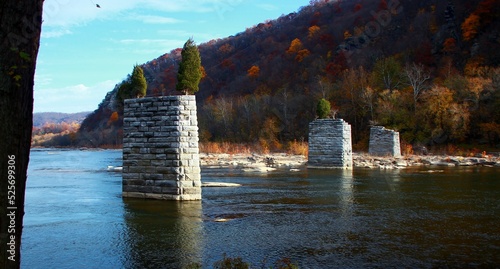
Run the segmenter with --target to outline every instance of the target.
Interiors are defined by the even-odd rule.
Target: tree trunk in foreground
[[[20,268],[20,253],[23,222],[25,191],[30,149],[32,126],[33,98],[34,75],[41,31],[43,0],[1,0],[0,5],[0,139],[0,240],[1,245],[0,260],[0,268]]]

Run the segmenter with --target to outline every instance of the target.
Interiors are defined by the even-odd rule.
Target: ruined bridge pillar
[[[400,140],[399,132],[393,130],[387,129],[381,126],[372,126],[370,130],[369,153],[376,156],[382,156],[401,157],[401,153]]]
[[[351,125],[341,119],[318,119],[310,123],[309,128],[309,140],[308,167],[313,168],[333,168],[352,169],[353,165],[351,133]]]
[[[123,197],[130,197],[175,200],[201,200],[201,176],[198,141],[198,129],[196,103],[195,96],[189,95],[187,96],[175,96],[151,97],[125,100],[124,105],[123,148],[123,181],[122,190]]]

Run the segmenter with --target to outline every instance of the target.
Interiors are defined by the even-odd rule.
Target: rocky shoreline
[[[302,155],[291,155],[282,153],[264,154],[219,154],[201,153],[200,158],[202,168],[225,168],[238,169],[244,172],[260,172],[264,173],[278,170],[299,171],[307,168],[307,158]],[[455,156],[431,155],[414,155],[398,157],[384,157],[374,156],[364,153],[353,153],[353,167],[358,168],[383,169],[402,169],[411,167],[428,166],[450,167],[469,166],[477,166],[500,167],[500,157],[496,156],[467,157]]]

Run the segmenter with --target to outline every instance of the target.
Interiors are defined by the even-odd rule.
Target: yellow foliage
[[[298,38],[297,38],[293,40],[292,41],[288,50],[287,49],[287,53],[292,54],[296,53],[302,49],[303,47],[303,45],[300,39]]]
[[[466,76],[477,77],[487,77],[489,76],[489,72],[491,71],[489,66],[485,66],[484,63],[484,58],[480,57],[475,57],[468,60],[464,69],[464,72]]]
[[[307,36],[311,39],[312,38],[319,32],[320,28],[319,26],[314,25],[308,28],[309,35]]]
[[[204,143],[199,143],[200,152],[206,153],[219,154],[249,154],[253,152],[255,152],[256,151],[249,146],[250,145],[245,144],[241,144],[225,142],[202,142]]]
[[[307,49],[303,49],[297,52],[296,61],[301,62],[302,62],[304,58],[310,55],[310,51]]]
[[[352,37],[352,35],[347,29],[344,33],[344,39],[346,39],[350,37]]]
[[[202,74],[202,77],[200,78],[204,79],[207,75],[205,68],[202,66],[200,66],[200,70]]]
[[[299,142],[296,140],[293,141],[288,143],[288,154],[295,155],[302,155],[306,157],[308,156],[308,143],[306,142]]]

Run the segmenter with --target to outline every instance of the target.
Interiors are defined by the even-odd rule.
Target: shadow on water
[[[164,201],[124,198],[125,212],[124,216],[126,228],[125,238],[128,254],[126,254],[126,268],[184,268],[189,264],[201,262],[203,245],[202,218],[202,206],[201,201],[180,202],[172,201]]]

